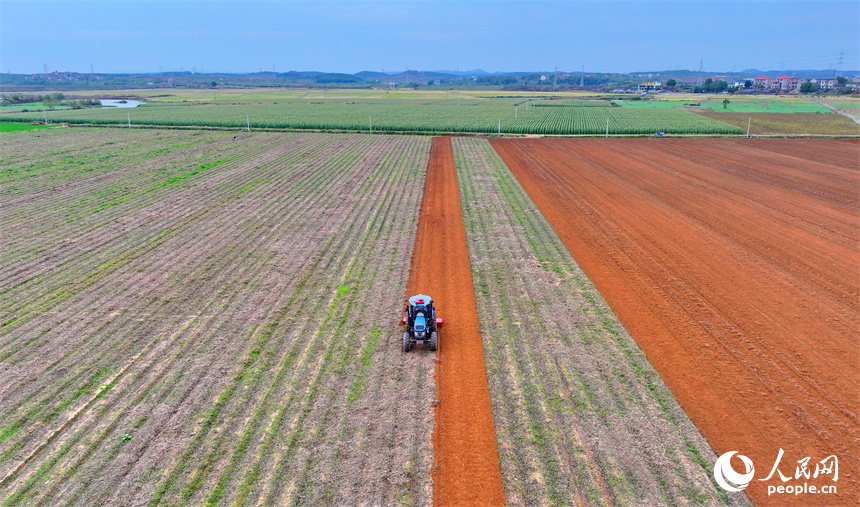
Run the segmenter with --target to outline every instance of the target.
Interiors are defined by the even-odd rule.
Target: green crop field
[[[64,110],[73,109],[69,106],[46,106],[40,103],[35,103],[31,104],[22,104],[14,105],[0,106],[0,111],[17,111],[26,110],[30,111],[55,110]]]
[[[787,98],[763,99],[747,97],[722,96],[714,98],[705,97],[705,99],[689,98],[681,100],[617,100],[613,103],[625,108],[652,109],[694,107],[701,109],[709,109],[720,112],[778,113],[831,113],[829,109],[807,98]],[[723,109],[723,98],[728,98],[731,102]]]
[[[52,128],[51,126],[40,125],[36,125],[20,123],[0,123],[0,132],[9,132],[27,130],[35,130],[39,129]]]
[[[133,109],[91,109],[47,112],[49,121],[77,124],[128,124],[171,126],[194,126],[267,128],[407,132],[451,132],[533,134],[605,134],[608,126],[608,134],[648,134],[658,131],[682,134],[741,134],[742,130],[728,124],[681,110],[671,109],[655,111],[613,107],[593,107],[610,104],[591,101],[585,107],[577,102],[559,101],[564,107],[543,107],[550,102],[488,99],[440,99],[364,100],[333,99],[220,104],[153,104]],[[43,119],[44,113],[17,113],[8,115],[6,121],[26,122]]]

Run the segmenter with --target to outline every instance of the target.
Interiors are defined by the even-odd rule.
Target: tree
[[[840,85],[844,85],[847,84],[848,80],[848,79],[842,76],[839,76],[835,79],[837,79],[837,83]]]
[[[427,83],[428,86],[430,86],[434,85],[435,81],[433,80],[428,80]]]
[[[669,79],[666,83],[666,87],[670,88],[674,88],[675,87],[677,83],[675,79]]]
[[[753,82],[749,80],[745,80],[744,84],[744,88],[749,89],[753,87]]]
[[[818,90],[818,87],[813,83],[808,81],[803,83],[802,83],[800,87],[800,92],[803,93],[812,93]]]
[[[724,98],[722,102],[723,108],[723,109],[727,109],[727,107],[730,103],[730,101],[728,98]]]

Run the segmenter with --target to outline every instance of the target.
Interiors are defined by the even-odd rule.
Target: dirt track
[[[440,340],[436,377],[438,404],[436,408],[434,497],[436,505],[445,506],[484,505],[501,505],[505,503],[479,326],[450,138],[434,138],[418,225],[408,288],[409,294],[422,293],[431,295],[435,300],[438,315],[444,319]],[[412,353],[426,353],[420,349]]]
[[[857,141],[639,140],[493,140],[496,149],[632,335],[717,453],[736,451],[753,459],[756,477],[745,491],[762,505],[854,503],[860,494],[860,463],[856,454],[860,403],[857,349],[858,305],[859,175],[856,167]],[[765,483],[780,448],[786,450],[778,469],[793,481],[785,484],[838,485],[837,496],[767,496],[767,486],[783,484],[775,475]],[[834,453],[839,459],[838,483],[826,478],[794,480],[798,460],[811,456],[810,466]]]

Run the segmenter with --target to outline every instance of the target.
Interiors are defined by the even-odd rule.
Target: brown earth
[[[860,321],[858,266],[860,179],[856,163],[857,141],[776,140],[492,140],[493,145],[660,374],[717,454],[735,451],[752,459],[756,475],[745,492],[760,505],[855,504],[860,497],[858,444],[860,400],[857,338]],[[838,483],[829,476],[794,480],[800,460],[810,456],[809,471],[830,454],[838,456]],[[768,496],[768,486],[803,484],[837,486],[838,494],[825,496]],[[777,469],[792,481],[784,483],[775,475],[767,480],[780,449],[786,451]]]
[[[453,145],[475,289],[507,505],[748,505],[745,495],[724,493],[715,483],[711,468],[717,457],[598,292],[572,258],[570,253],[486,139],[454,138]]]
[[[437,315],[445,319],[440,334],[436,375],[438,403],[436,407],[434,501],[439,506],[501,505],[505,503],[481,338],[450,138],[433,138],[415,243],[408,287],[409,294],[425,293],[433,297],[437,308]]]

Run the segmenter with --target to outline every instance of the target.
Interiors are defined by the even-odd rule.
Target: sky
[[[0,72],[41,73],[45,65],[50,70],[107,73],[176,71],[239,72],[306,70],[353,73],[365,70],[393,72],[412,70],[552,71],[623,72],[689,69],[722,72],[750,69],[860,69],[860,3],[856,1],[570,1],[361,1],[120,1],[0,1]]]

